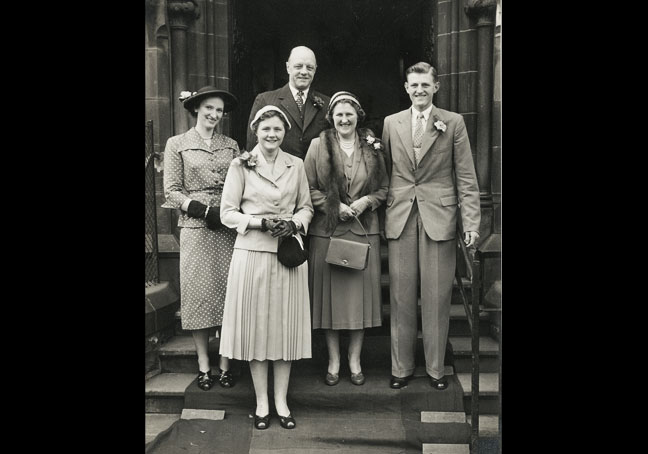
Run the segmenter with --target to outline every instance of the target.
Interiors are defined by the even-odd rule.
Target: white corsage
[[[181,101],[184,101],[190,97],[196,94],[196,92],[184,91],[182,91],[178,99]]]
[[[443,121],[439,120],[438,120],[433,123],[433,124],[436,129],[441,132],[445,132],[447,128],[447,126]]]
[[[258,158],[256,155],[251,155],[249,152],[245,151],[239,156],[239,160],[247,167],[251,169],[257,166]]]

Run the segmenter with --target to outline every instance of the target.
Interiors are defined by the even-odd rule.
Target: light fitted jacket
[[[278,238],[272,237],[270,231],[263,232],[257,228],[252,229],[248,228],[251,218],[298,220],[301,224],[301,233],[306,234],[314,212],[311,201],[309,187],[302,160],[280,150],[276,159],[273,174],[271,165],[267,164],[257,144],[250,153],[257,161],[256,167],[248,168],[244,161],[238,158],[232,160],[223,188],[220,212],[222,223],[227,227],[236,229],[238,233],[234,248],[258,251],[277,252]]]

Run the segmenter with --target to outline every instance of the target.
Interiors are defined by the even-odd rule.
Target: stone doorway
[[[305,2],[301,0],[247,0],[233,2],[232,11],[233,39],[231,57],[231,88],[241,101],[240,108],[232,114],[231,135],[244,149],[248,117],[256,94],[281,87],[288,81],[285,65],[290,49],[299,45],[309,46],[316,53],[318,68],[313,85],[314,89],[330,96],[336,91],[347,90],[359,96],[367,116],[364,126],[369,127],[380,136],[384,117],[407,107],[410,101],[403,87],[403,73],[408,66],[420,60],[432,61],[433,40],[432,19],[436,2],[428,0],[366,0]]]

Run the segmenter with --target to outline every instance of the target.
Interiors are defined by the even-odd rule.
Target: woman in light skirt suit
[[[258,144],[249,152],[232,161],[225,182],[221,204],[222,223],[238,232],[230,265],[220,347],[220,352],[224,356],[249,362],[256,396],[255,427],[260,430],[267,429],[270,423],[270,409],[268,395],[268,363],[272,360],[274,381],[274,403],[281,426],[287,429],[294,429],[297,425],[286,403],[291,361],[311,357],[311,333],[307,262],[292,268],[284,266],[277,257],[278,244],[281,239],[297,233],[306,234],[313,212],[307,180],[302,160],[281,150],[280,146],[286,132],[291,126],[287,117],[278,107],[270,105],[258,110],[250,126],[258,138]]]

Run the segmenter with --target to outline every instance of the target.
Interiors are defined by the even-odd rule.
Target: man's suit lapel
[[[412,137],[411,124],[411,108],[403,112],[397,119],[398,123],[396,128],[397,132],[400,137],[405,149],[404,151],[410,160],[413,167],[414,165],[414,158]]]
[[[305,100],[303,108],[304,108],[304,117],[303,130],[305,131],[313,120],[317,113],[318,109],[314,105],[314,101],[313,99],[314,93],[312,89],[309,92],[308,98]]]
[[[295,101],[292,97],[292,93],[287,83],[280,92],[279,96],[281,107],[287,112],[290,117],[292,126],[297,126],[303,130],[302,126],[302,122],[300,117],[300,113]]]
[[[435,116],[442,120],[441,115],[436,106],[433,106],[426,126],[426,131],[425,131],[422,139],[422,143],[420,160],[421,162],[425,155],[429,152],[439,136],[439,131],[432,125],[436,121],[434,118]]]

